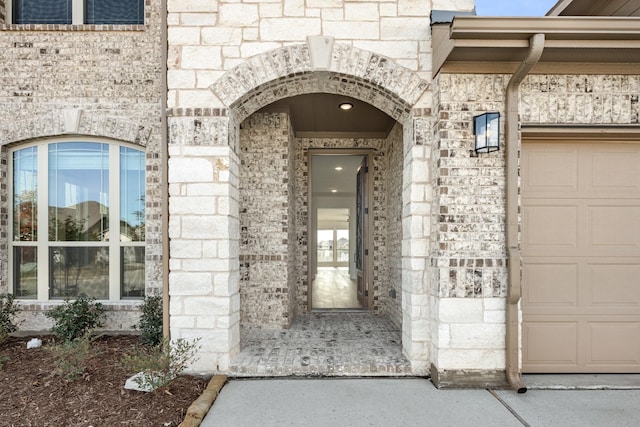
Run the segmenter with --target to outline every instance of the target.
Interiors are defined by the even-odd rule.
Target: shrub
[[[174,341],[163,339],[161,345],[153,347],[147,347],[138,349],[136,353],[124,357],[123,362],[127,368],[135,372],[142,372],[134,381],[142,388],[149,389],[164,388],[191,364],[197,360],[196,353],[200,347],[199,338],[193,341],[178,339]]]
[[[8,293],[6,294],[0,294],[0,343],[11,333],[16,331],[18,326],[15,322],[15,318],[20,310],[19,304],[16,302],[13,294]]]
[[[50,350],[54,354],[55,360],[54,364],[56,374],[64,377],[69,380],[76,380],[84,376],[86,372],[88,358],[89,358],[93,351],[91,345],[94,340],[89,332],[84,335],[74,340],[65,341],[51,345]]]
[[[162,333],[163,325],[163,301],[162,296],[147,296],[140,308],[142,313],[138,324],[134,325],[134,328],[141,331],[140,342],[145,345],[156,346],[162,343],[163,337]]]
[[[95,298],[89,298],[82,296],[72,302],[66,300],[64,304],[56,307],[45,314],[46,317],[51,318],[55,321],[52,331],[64,341],[72,341],[82,337],[89,333],[95,328],[101,327],[103,324],[105,308],[100,302],[95,302]]]

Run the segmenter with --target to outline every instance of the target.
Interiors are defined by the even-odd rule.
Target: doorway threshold
[[[373,314],[364,310],[356,311],[333,311],[327,312],[315,312],[295,318],[289,329],[246,329],[241,331],[241,352],[231,363],[229,375],[239,377],[275,377],[292,376],[311,377],[412,376],[411,365],[402,353],[401,336],[401,329],[386,316]]]

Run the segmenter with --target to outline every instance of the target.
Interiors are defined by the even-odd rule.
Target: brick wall
[[[7,148],[38,138],[73,134],[110,138],[138,145],[146,149],[146,284],[147,292],[162,292],[162,273],[161,196],[162,192],[160,148],[163,89],[161,85],[161,70],[162,47],[160,41],[161,27],[160,2],[147,2],[145,6],[145,25],[131,26],[88,26],[6,25],[0,12],[0,61],[3,65],[0,74],[0,106],[4,119],[0,125],[0,143],[2,152],[0,166],[2,200],[0,229],[0,292],[10,291],[10,285],[7,281],[8,260],[7,221]],[[129,329],[140,313],[126,304],[110,304],[110,327]],[[37,329],[46,328],[48,324],[36,321],[41,310],[47,309],[51,304],[26,304],[25,309],[28,324]],[[113,311],[129,312],[126,320]]]

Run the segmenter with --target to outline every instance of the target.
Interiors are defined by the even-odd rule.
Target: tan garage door
[[[597,143],[573,142],[536,142],[532,140],[523,142],[522,161],[523,345],[523,372],[640,372],[640,144],[601,141]]]

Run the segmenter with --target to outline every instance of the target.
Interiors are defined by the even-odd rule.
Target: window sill
[[[0,31],[64,31],[77,32],[110,31],[130,31],[141,32],[146,30],[148,26],[143,24],[133,25],[117,25],[113,24],[103,25],[94,25],[86,24],[78,25],[56,24],[2,24],[0,27]]]

